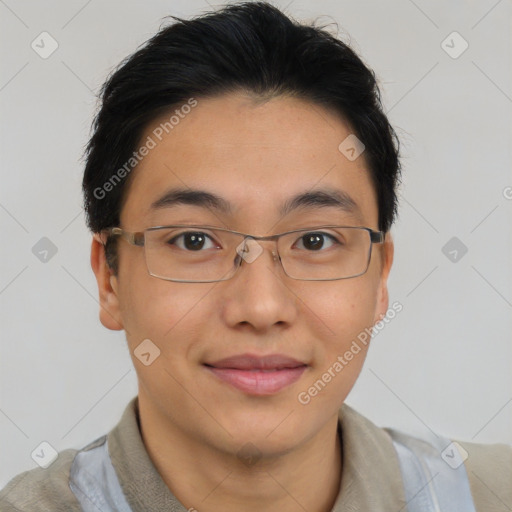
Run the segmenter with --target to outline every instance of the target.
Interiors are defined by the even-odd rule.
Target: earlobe
[[[91,266],[96,278],[98,288],[100,308],[99,315],[101,323],[107,328],[113,330],[122,330],[123,326],[118,295],[118,282],[116,277],[108,266],[105,255],[105,250],[102,242],[98,234],[94,234],[91,247]]]

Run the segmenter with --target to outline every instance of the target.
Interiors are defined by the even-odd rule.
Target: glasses
[[[108,236],[120,236],[133,245],[143,247],[147,269],[150,275],[165,280],[177,282],[215,282],[229,280],[236,272],[243,262],[251,263],[263,253],[263,248],[257,241],[276,241],[276,251],[272,250],[273,260],[279,260],[286,275],[292,279],[310,281],[327,281],[352,278],[364,274],[369,266],[373,244],[384,242],[384,233],[365,227],[333,226],[329,225],[290,231],[284,233],[259,237],[222,228],[196,225],[153,226],[141,232],[130,232],[116,226],[103,231]]]

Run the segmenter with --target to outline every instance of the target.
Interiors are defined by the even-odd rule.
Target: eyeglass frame
[[[276,240],[276,251],[271,250],[274,260],[278,259],[284,274],[294,280],[309,281],[331,281],[354,278],[365,274],[368,270],[371,260],[373,243],[383,243],[385,239],[385,232],[381,231],[376,231],[370,228],[363,226],[327,225],[297,229],[277,234],[264,236],[258,236],[218,227],[203,225],[188,225],[180,224],[178,225],[162,225],[149,227],[141,231],[132,232],[119,227],[112,227],[102,230],[100,234],[106,234],[108,237],[113,236],[120,236],[132,245],[144,248],[144,257],[148,274],[153,277],[172,282],[195,283],[209,283],[226,281],[234,277],[244,260],[238,253],[239,263],[234,266],[234,270],[232,275],[226,279],[201,281],[180,280],[162,277],[151,273],[147,261],[146,253],[145,234],[148,231],[153,231],[171,228],[201,228],[218,231],[221,231],[243,236],[243,243],[248,239],[264,241],[265,240]],[[346,277],[327,279],[306,279],[291,277],[286,271],[282,263],[281,256],[277,248],[278,243],[278,239],[282,236],[298,232],[309,231],[314,232],[317,230],[328,228],[360,229],[369,232],[370,243],[366,268],[358,274]],[[109,238],[103,242],[104,247]]]

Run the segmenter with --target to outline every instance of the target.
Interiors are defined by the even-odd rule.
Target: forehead
[[[377,209],[376,198],[363,154],[355,160],[349,160],[338,148],[351,133],[350,127],[340,117],[317,105],[300,99],[280,96],[265,102],[255,102],[251,97],[241,94],[231,94],[207,99],[197,98],[193,108],[176,108],[147,125],[139,143],[151,148],[133,171],[121,214],[121,224],[136,229],[146,227],[163,212],[174,210],[194,216],[203,202],[208,211],[217,213],[234,228],[236,222],[256,227],[275,223],[277,217],[312,210],[326,209],[344,211],[354,224],[367,222],[377,229]]]

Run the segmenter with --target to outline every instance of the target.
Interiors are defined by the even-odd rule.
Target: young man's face
[[[374,244],[368,272],[358,277],[331,281],[300,281],[286,276],[279,263],[272,258],[273,241],[258,242],[264,250],[252,263],[244,262],[231,280],[214,283],[183,283],[167,281],[149,275],[144,258],[144,249],[118,239],[118,274],[109,281],[98,242],[93,242],[93,265],[100,284],[101,320],[108,328],[124,328],[139,381],[139,400],[163,431],[176,431],[194,441],[225,452],[235,453],[249,441],[263,453],[278,454],[303,444],[336,421],[338,410],[359,376],[368,347],[359,342],[360,351],[342,364],[340,360],[365,328],[370,328],[388,308],[386,282],[392,259],[392,244],[388,237],[385,244]],[[216,226],[261,236],[303,228],[326,225],[366,226],[378,231],[377,201],[363,155],[351,162],[337,148],[351,132],[341,120],[319,106],[296,99],[281,97],[256,106],[247,96],[232,94],[212,99],[197,99],[198,103],[159,143],[153,132],[170,113],[148,126],[140,142],[144,143],[149,135],[158,142],[133,172],[121,214],[121,227],[129,231],[141,231],[154,225],[193,224]],[[227,370],[212,370],[223,359],[247,355],[258,357],[278,355],[293,359],[305,367],[276,377],[276,385],[269,384],[269,372],[261,376],[262,386],[254,385],[258,377]],[[283,204],[297,195],[322,189],[347,193],[358,207],[351,214],[333,206],[303,206],[283,216],[278,212]],[[155,209],[150,206],[174,187],[206,191],[223,198],[232,207],[229,214],[211,207],[185,204]],[[133,353],[146,338],[159,348],[161,354],[147,367]],[[320,379],[316,393],[307,391]]]

